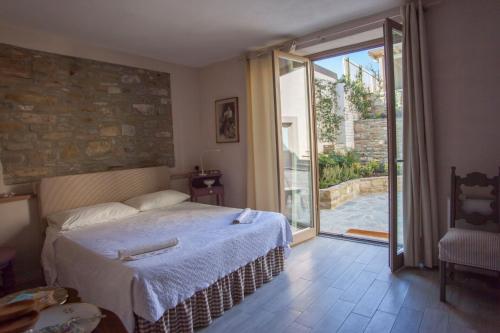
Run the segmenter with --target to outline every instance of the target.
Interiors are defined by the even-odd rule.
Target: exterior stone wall
[[[170,83],[170,74],[29,50],[0,44],[0,156],[4,171],[4,183],[11,184],[33,182],[43,177],[100,171],[118,168],[129,168],[160,165],[174,166],[174,154]]]
[[[383,118],[384,119],[367,119],[355,121],[354,128],[354,143],[355,149],[360,155],[361,161],[365,162],[371,160],[377,160],[386,163],[388,159],[387,156],[387,119]]]
[[[320,209],[333,209],[344,203],[353,199],[361,195],[388,192],[388,176],[382,176],[380,177],[372,177],[355,179],[347,181],[337,185],[332,186],[328,188],[320,190]]]

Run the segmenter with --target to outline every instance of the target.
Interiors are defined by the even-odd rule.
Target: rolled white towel
[[[236,216],[232,223],[235,224],[248,224],[252,223],[256,215],[254,211],[251,211],[253,210],[249,208],[245,208],[240,214]]]
[[[180,239],[176,238],[173,238],[168,240],[142,246],[138,246],[130,249],[119,250],[118,255],[120,260],[128,261],[140,259],[147,256],[162,253],[161,250],[167,249],[178,245]]]

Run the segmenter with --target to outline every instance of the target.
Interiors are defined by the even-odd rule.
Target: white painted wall
[[[222,179],[225,186],[225,206],[245,208],[246,202],[246,170],[247,148],[247,117],[246,108],[247,104],[246,95],[246,60],[239,58],[236,58],[210,65],[201,69],[200,76],[201,104],[201,139],[199,143],[201,149],[221,148],[221,153],[206,153],[205,168],[220,169],[224,175]],[[215,100],[238,96],[239,101],[240,143],[230,143],[216,144],[215,119]]]
[[[450,193],[450,167],[456,165],[458,173],[462,175],[474,171],[486,172],[491,176],[499,174],[500,160],[500,38],[498,33],[500,29],[500,0],[485,0],[477,2],[467,0],[441,1],[429,8],[426,12],[432,95],[433,115],[437,167],[438,197],[442,232],[447,228],[447,199]]]
[[[21,29],[0,23],[0,42],[26,48],[124,65],[171,73],[171,83],[175,160],[176,166],[172,169],[172,173],[181,173],[192,169],[198,160],[200,144],[200,84],[199,69],[177,65],[143,57],[110,50],[49,34],[36,31]],[[18,250],[16,266],[17,280],[22,283],[41,277],[41,272],[39,263],[41,245],[43,241],[43,228],[40,224],[37,214],[36,200],[0,204],[0,246],[15,246]],[[22,186],[4,186],[0,180],[0,193],[8,191],[30,191],[33,186],[29,184]],[[172,187],[182,188],[184,184],[177,184]]]
[[[282,129],[283,142],[285,146],[288,138],[288,150],[298,158],[302,159],[310,157],[309,136],[309,123],[307,110],[309,106],[307,92],[305,88],[306,76],[305,67],[295,69],[295,70],[280,76],[280,98],[282,123],[290,123],[291,125],[288,129],[287,139]]]

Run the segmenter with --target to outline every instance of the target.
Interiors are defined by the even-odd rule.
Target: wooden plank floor
[[[321,237],[292,248],[292,253],[286,263],[286,270],[281,275],[252,294],[246,297],[244,301],[227,312],[210,326],[199,331],[203,333],[222,332],[266,333],[293,332],[407,332],[500,332],[500,290],[487,285],[484,281],[458,274],[458,282],[448,288],[449,305],[439,302],[438,272],[434,270],[407,269],[397,274],[391,274],[387,266],[388,249],[384,247]]]

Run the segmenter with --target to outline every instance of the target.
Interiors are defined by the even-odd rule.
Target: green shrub
[[[386,164],[382,163],[377,160],[372,160],[364,164],[360,162],[359,156],[355,151],[350,151],[344,154],[334,152],[319,155],[319,166],[320,188],[324,188],[342,183],[349,180],[365,177],[370,177],[381,174],[387,174],[386,168]]]

